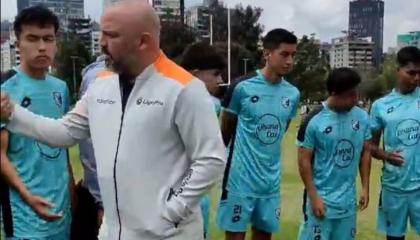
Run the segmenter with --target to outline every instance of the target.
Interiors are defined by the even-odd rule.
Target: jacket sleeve
[[[191,159],[191,164],[185,175],[180,187],[174,190],[167,202],[169,218],[176,223],[186,218],[199,203],[202,197],[208,192],[215,182],[221,179],[226,163],[226,151],[223,142],[217,118],[212,101],[203,83],[199,80],[195,80],[185,87],[178,97],[175,109],[175,122],[185,147],[187,156]]]
[[[75,145],[78,140],[87,138],[90,135],[88,119],[88,93],[82,99],[78,101],[73,109],[60,119],[54,119],[41,116],[33,113],[15,103],[14,111],[12,114],[11,120],[6,127],[9,131],[20,134],[44,143],[52,147],[67,147]]]

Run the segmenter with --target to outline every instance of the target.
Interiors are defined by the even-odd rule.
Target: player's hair
[[[327,90],[330,95],[333,94],[340,94],[344,92],[352,89],[356,87],[361,82],[361,78],[359,74],[355,71],[349,68],[342,67],[344,68],[337,68],[333,70],[332,71],[329,75],[327,79]]]
[[[263,48],[268,50],[272,50],[277,49],[280,45],[282,43],[293,44],[297,44],[297,38],[293,33],[288,31],[288,30],[283,29],[279,28],[278,29],[274,29],[268,32],[263,39]]]
[[[420,49],[414,46],[408,46],[400,49],[397,54],[397,63],[399,67],[404,67],[411,63],[418,64],[420,64]]]
[[[184,52],[183,55],[182,60],[180,64],[183,68],[189,71],[194,70],[204,70],[215,69],[222,70],[226,67],[226,63],[223,57],[218,53],[214,47],[202,42],[198,42],[190,45]]]
[[[41,5],[37,5],[23,9],[16,17],[13,26],[16,37],[19,38],[22,31],[22,26],[27,25],[37,25],[43,28],[44,27],[50,25],[54,26],[55,33],[57,33],[59,26],[59,21],[56,15],[51,11],[47,8]]]

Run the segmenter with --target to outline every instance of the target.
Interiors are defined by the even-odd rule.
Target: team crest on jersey
[[[29,107],[31,104],[31,99],[28,97],[24,97],[21,103],[21,106],[25,108]]]
[[[391,107],[387,109],[387,113],[389,114],[393,112],[394,111],[394,107]]]
[[[278,209],[275,209],[275,215],[277,220],[280,220],[281,211],[280,208],[276,208]]]
[[[290,104],[290,99],[286,97],[283,97],[281,103],[284,108],[289,108]]]
[[[351,231],[351,237],[354,239],[356,236],[356,231],[357,233],[356,228],[352,228]]]
[[[359,120],[352,120],[352,127],[354,131],[358,131],[360,127],[360,123]]]
[[[60,107],[62,106],[63,102],[62,96],[60,92],[53,92],[53,97],[56,104]]]
[[[255,96],[251,97],[251,102],[254,103],[258,102],[259,101],[259,97],[258,96]]]

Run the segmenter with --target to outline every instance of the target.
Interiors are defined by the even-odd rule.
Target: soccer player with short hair
[[[346,240],[354,239],[356,235],[356,218],[357,214],[356,181],[358,169],[360,172],[362,187],[359,203],[359,207],[362,211],[368,206],[369,198],[369,181],[371,162],[371,157],[369,149],[369,141],[371,137],[368,114],[362,109],[357,106],[359,92],[357,88],[361,81],[360,77],[354,70],[347,68],[339,68],[332,71],[327,79],[327,88],[329,95],[326,101],[320,106],[312,111],[305,120],[298,132],[297,142],[299,147],[298,152],[299,171],[305,187],[303,208],[304,222],[301,227],[299,240],[308,240],[318,239],[327,240]]]

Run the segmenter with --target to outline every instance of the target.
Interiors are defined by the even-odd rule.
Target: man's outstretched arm
[[[79,140],[89,137],[89,129],[87,103],[87,94],[76,104],[75,108],[68,113],[61,119],[53,119],[37,115],[14,103],[9,99],[8,95],[2,92],[1,95],[1,121],[8,123],[6,127],[9,131],[20,134],[44,143],[52,147],[68,147],[74,145]]]

